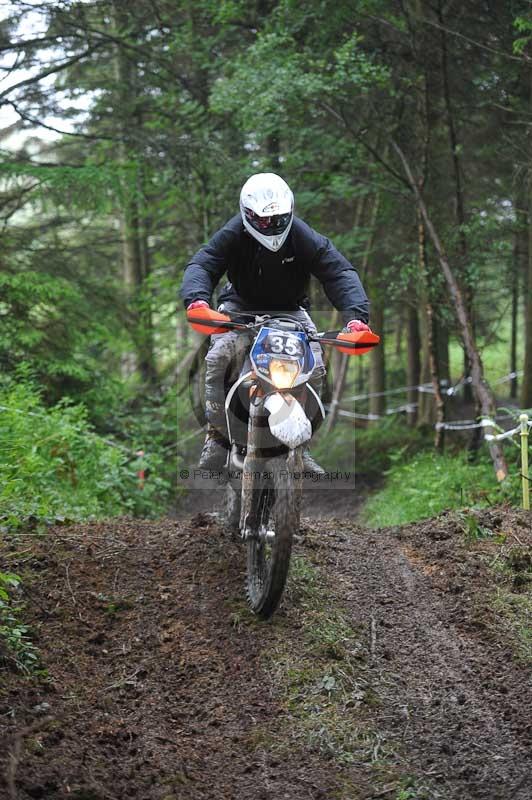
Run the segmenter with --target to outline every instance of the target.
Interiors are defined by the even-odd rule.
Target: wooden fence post
[[[530,508],[530,484],[528,460],[528,439],[529,435],[528,418],[527,414],[521,414],[520,419],[521,431],[520,429],[521,443],[521,464],[522,488],[523,508],[529,510]]]

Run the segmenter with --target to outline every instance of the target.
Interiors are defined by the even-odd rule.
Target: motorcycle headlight
[[[299,372],[299,366],[297,362],[271,359],[269,365],[270,378],[275,387],[281,389],[291,388],[293,386]]]

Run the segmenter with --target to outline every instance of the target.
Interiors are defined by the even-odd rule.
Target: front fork
[[[261,521],[259,517],[261,494],[268,479],[265,470],[266,459],[260,456],[261,435],[267,422],[262,402],[264,394],[259,385],[255,384],[250,389],[250,403],[249,412],[247,450],[242,472],[242,495],[240,529],[244,538],[257,536]]]
[[[268,461],[279,468],[279,458],[265,458],[264,447],[272,444],[272,436],[269,429],[268,418],[263,402],[265,394],[260,384],[253,383],[250,389],[247,450],[242,469],[240,529],[244,538],[259,537],[263,534],[262,525],[264,513],[263,504],[269,500],[263,495],[268,485],[273,486],[273,476],[268,473],[265,468]],[[299,445],[296,449],[284,450],[287,456],[283,458],[283,465],[299,478],[302,471],[302,456],[303,446]],[[301,491],[300,479],[296,481],[298,488],[297,493],[299,498]],[[306,394],[299,394],[300,399],[304,404]],[[281,443],[277,442],[277,446],[283,448]]]

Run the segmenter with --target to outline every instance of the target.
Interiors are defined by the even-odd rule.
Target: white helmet
[[[291,227],[293,219],[294,196],[286,182],[280,177],[273,173],[260,173],[251,176],[243,186],[240,197],[240,208],[244,226],[255,239],[270,250],[275,252],[280,249],[287,237]]]

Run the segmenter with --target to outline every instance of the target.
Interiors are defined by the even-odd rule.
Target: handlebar
[[[310,341],[315,341],[336,347],[340,352],[350,355],[360,355],[367,352],[380,343],[380,336],[370,331],[363,331],[351,333],[342,330],[318,332],[309,332],[302,323],[289,315],[283,316],[257,315],[244,312],[222,313],[209,308],[201,307],[187,311],[187,319],[195,331],[207,335],[218,334],[231,331],[252,332],[271,321],[289,323],[293,329],[303,331]],[[235,318],[243,316],[253,317],[254,321],[248,323],[235,321]]]

